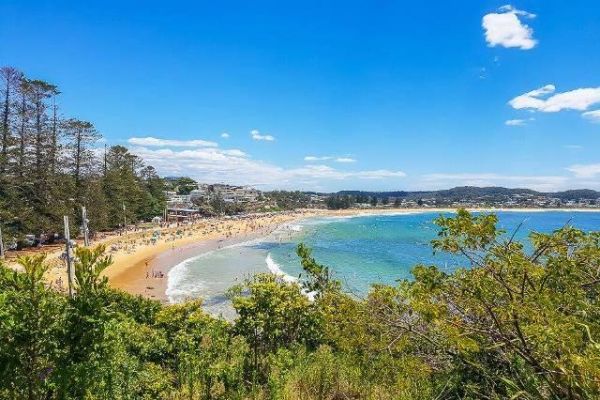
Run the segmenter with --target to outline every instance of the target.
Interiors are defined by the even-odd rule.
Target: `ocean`
[[[450,272],[460,266],[469,265],[461,257],[439,252],[434,254],[430,242],[437,237],[438,228],[433,222],[441,213],[433,212],[317,218],[308,219],[281,227],[267,237],[226,247],[191,258],[175,266],[169,271],[167,295],[172,303],[192,298],[204,298],[204,308],[213,314],[231,317],[232,310],[225,295],[227,289],[259,272],[269,272],[277,274],[290,281],[301,278],[302,270],[295,252],[298,243],[304,243],[313,250],[313,255],[319,263],[329,266],[337,280],[341,281],[345,289],[359,296],[365,295],[373,283],[395,284],[399,280],[411,278],[411,268],[418,264],[435,265],[445,271]],[[498,227],[511,235],[518,226],[522,224],[515,237],[521,241],[526,241],[530,231],[549,232],[569,224],[586,231],[600,230],[600,212],[543,211],[515,211],[511,212],[498,212],[499,222]]]

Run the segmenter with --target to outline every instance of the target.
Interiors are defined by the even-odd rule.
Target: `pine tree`
[[[152,167],[146,167],[140,158],[130,153],[125,147],[115,146],[108,149],[104,157],[96,155],[95,146],[101,136],[92,123],[74,118],[62,118],[57,100],[60,93],[57,86],[42,80],[30,79],[12,67],[0,68],[0,222],[9,238],[18,240],[25,234],[50,237],[62,231],[62,215],[69,215],[76,225],[81,222],[80,206],[87,206],[91,230],[113,229],[126,221],[132,223],[161,214],[165,204],[163,181]]]

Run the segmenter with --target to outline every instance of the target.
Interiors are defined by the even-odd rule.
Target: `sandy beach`
[[[181,236],[173,235],[173,227],[165,240],[150,246],[137,243],[134,250],[129,245],[113,254],[114,264],[104,272],[112,286],[134,294],[138,294],[164,302],[168,301],[166,294],[168,273],[171,268],[183,261],[199,254],[230,245],[266,236],[284,224],[312,217],[345,217],[386,214],[438,213],[455,212],[453,208],[438,208],[396,209],[383,209],[310,210],[274,214],[254,215],[232,219],[218,218],[198,221],[197,225],[179,228],[184,232]],[[522,212],[565,211],[598,211],[587,209],[471,209],[468,211],[496,212],[501,211]]]
[[[172,224],[167,227],[154,227],[145,229],[131,230],[121,234],[112,233],[91,242],[92,247],[104,243],[107,253],[112,257],[113,263],[103,273],[108,279],[111,286],[128,292],[167,302],[166,291],[168,270],[178,263],[197,254],[224,246],[264,236],[286,223],[322,214],[321,210],[300,210],[292,212],[264,213],[230,217],[207,218],[188,223]],[[12,268],[21,269],[16,260],[17,256],[43,252],[47,254],[46,261],[50,268],[45,276],[50,286],[65,292],[67,286],[67,275],[65,263],[61,257],[64,251],[64,245],[45,246],[42,250],[15,252],[11,252],[6,262]]]
[[[133,294],[137,294],[164,302],[169,301],[166,295],[168,271],[179,263],[196,255],[230,245],[266,236],[283,225],[306,218],[317,217],[345,217],[382,214],[441,213],[457,211],[451,208],[383,209],[368,209],[325,210],[319,209],[301,210],[290,212],[255,214],[241,216],[200,219],[192,223],[149,228],[141,230],[131,230],[122,234],[112,234],[92,242],[92,246],[104,244],[114,263],[104,271],[110,285]],[[48,256],[47,261],[51,267],[47,274],[48,283],[59,290],[66,290],[67,277],[65,263],[60,257],[63,252],[63,246],[52,246],[44,249]],[[527,209],[470,209],[470,211],[489,212],[507,211],[518,212],[567,211],[574,212],[599,212],[593,209]],[[8,265],[18,269],[14,257],[8,260]]]
[[[113,255],[113,263],[105,272],[112,287],[118,288],[133,294],[138,294],[164,302],[168,301],[166,294],[169,270],[180,262],[203,253],[231,245],[266,236],[283,225],[303,219],[314,217],[341,217],[374,214],[404,214],[430,211],[421,209],[417,210],[408,209],[402,210],[395,209],[361,210],[306,210],[268,215],[254,215],[232,219],[224,218],[203,220],[192,226],[180,227],[185,234],[152,245],[140,244],[138,239],[134,249],[127,245]],[[439,212],[452,211],[439,209]]]
[[[166,294],[168,272],[175,265],[193,256],[230,245],[265,236],[284,224],[303,218],[316,215],[312,212],[298,212],[296,213],[285,213],[268,216],[255,216],[236,219],[221,219],[207,220],[197,223],[192,226],[180,227],[182,234],[173,236],[153,245],[139,244],[127,253],[117,252],[114,257],[114,262],[105,272],[112,287],[118,288],[134,294],[138,294],[165,302],[168,300]]]

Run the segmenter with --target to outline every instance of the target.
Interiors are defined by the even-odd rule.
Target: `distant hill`
[[[600,192],[588,189],[572,190],[557,192],[540,192],[529,189],[515,189],[500,187],[485,187],[463,186],[445,190],[431,191],[390,191],[386,192],[356,191],[348,190],[335,193],[341,195],[363,196],[380,198],[387,198],[391,197],[412,200],[427,198],[443,199],[451,201],[480,199],[486,197],[492,198],[513,197],[517,195],[526,196],[541,196],[551,198],[558,198],[562,200],[595,199],[600,199]]]
[[[561,192],[551,193],[547,193],[545,194],[554,197],[559,198],[563,200],[589,199],[596,199],[600,198],[600,192],[588,189],[582,189],[578,190],[570,190]]]

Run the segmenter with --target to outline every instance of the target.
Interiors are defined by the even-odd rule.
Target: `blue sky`
[[[166,175],[189,175],[201,181],[252,184],[264,188],[399,190],[447,188],[458,185],[496,185],[551,190],[600,186],[600,85],[600,3],[590,0],[567,2],[556,0],[520,1],[507,4],[503,1],[301,1],[94,2],[3,0],[0,5],[0,64],[18,67],[29,76],[54,82],[62,89],[61,102],[65,115],[93,121],[109,144],[124,144]]]

